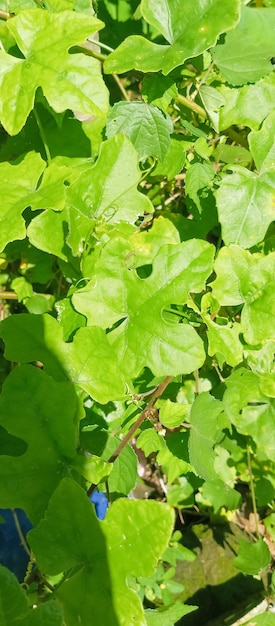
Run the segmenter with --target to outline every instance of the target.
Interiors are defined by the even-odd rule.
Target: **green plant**
[[[116,0],[1,0],[0,5],[0,116],[1,124],[0,169],[2,188],[0,218],[1,310],[0,485],[0,507],[23,508],[34,526],[27,538],[32,554],[23,590],[9,571],[0,566],[0,614],[4,624],[87,626],[93,621],[101,626],[171,626],[192,609],[173,598],[180,589],[170,583],[170,593],[161,593],[172,572],[160,563],[170,562],[167,550],[174,527],[174,513],[195,507],[214,516],[238,516],[247,532],[235,562],[241,571],[269,580],[274,549],[275,296],[274,292],[275,254],[274,213],[275,165],[275,75],[273,70],[275,2],[270,1],[202,0]],[[148,462],[139,479],[155,485],[155,499],[127,499],[137,483],[140,456]],[[111,502],[105,521],[98,521],[88,497],[98,484]],[[156,607],[144,608],[142,600],[145,594]],[[242,497],[251,516],[242,515]]]

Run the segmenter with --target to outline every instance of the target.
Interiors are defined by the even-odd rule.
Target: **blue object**
[[[13,513],[11,509],[0,509],[0,516],[4,519],[4,523],[0,518],[0,564],[6,567],[15,574],[19,581],[19,582],[23,582],[26,572],[29,560],[29,557],[24,547],[23,547],[16,527]],[[33,526],[22,509],[15,509],[17,517],[23,535],[25,538],[27,533]]]
[[[96,489],[95,488],[90,497],[90,501],[94,504],[95,508],[96,516],[97,514],[98,519],[102,520],[105,518],[108,506],[108,501],[106,496],[104,492],[100,492]]]

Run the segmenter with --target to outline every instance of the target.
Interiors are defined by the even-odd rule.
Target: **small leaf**
[[[240,505],[241,501],[241,495],[236,491],[219,479],[211,481],[206,481],[201,488],[201,492],[204,499],[209,500],[214,509],[215,512],[219,511],[222,507],[226,507],[228,510],[233,511],[237,509]]]
[[[198,608],[195,606],[182,604],[182,602],[174,602],[176,603],[169,607],[163,607],[153,610],[148,608],[145,612],[147,626],[166,626],[173,626],[182,617],[196,610]]]
[[[248,137],[250,149],[257,168],[261,173],[275,168],[275,143],[274,139],[275,127],[275,112],[272,112],[264,121],[260,130],[258,131],[251,132]]]
[[[11,165],[10,163],[0,163],[1,188],[2,198],[0,217],[0,250],[2,251],[9,242],[18,239],[24,239],[26,232],[25,222],[22,216],[23,210],[31,204],[38,181],[46,165],[39,154],[30,151],[20,163]]]
[[[166,116],[154,105],[141,102],[118,102],[113,106],[106,123],[106,133],[108,138],[120,133],[126,135],[132,142],[139,155],[141,160],[150,156],[154,156],[163,161],[170,146],[170,136],[173,131],[173,124],[171,119],[167,114]]]
[[[271,557],[268,546],[263,539],[259,539],[256,543],[249,543],[245,540],[241,539],[240,542],[239,554],[233,561],[236,568],[237,568],[246,574],[257,575],[270,563]]]
[[[67,198],[69,205],[91,220],[101,218],[110,223],[118,223],[123,220],[134,223],[140,214],[153,212],[153,207],[149,199],[136,189],[141,177],[141,172],[138,166],[138,155],[129,139],[122,135],[117,135],[102,144],[99,156],[95,165],[87,168],[74,184],[68,189]]]
[[[222,430],[227,424],[227,420],[222,413],[223,408],[221,402],[217,400],[207,392],[203,392],[197,396],[192,406],[190,417],[190,421],[191,425],[189,441],[189,449],[190,461],[198,474],[206,480],[214,480],[219,478],[214,467],[214,463],[216,455],[214,449],[215,444],[221,440],[222,434]]]

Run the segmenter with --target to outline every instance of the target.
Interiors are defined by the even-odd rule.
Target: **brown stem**
[[[3,10],[0,10],[0,19],[8,20],[9,18],[13,17],[13,14]]]
[[[171,376],[167,376],[162,383],[158,386],[151,399],[136,421],[132,426],[124,438],[120,443],[115,451],[108,460],[109,463],[114,462],[121,452],[125,446],[133,437],[136,431],[140,426],[144,420],[148,417],[148,413],[150,413],[150,411],[154,406],[156,401],[162,394],[170,382],[171,382],[172,378]]]
[[[7,291],[1,291],[0,294],[0,299],[11,300],[16,300],[18,299],[18,295],[16,293]]]
[[[150,412],[153,408],[157,400],[163,393],[166,388],[172,380],[172,376],[167,376],[162,383],[160,383],[154,393],[151,399],[140,415],[118,446],[114,452],[108,460],[109,463],[113,463],[115,461],[126,445],[133,437],[136,431],[141,425],[144,420],[148,417],[150,417]],[[92,484],[87,491],[87,495],[90,496],[93,492],[97,485]]]
[[[123,96],[126,101],[130,101],[130,98],[121,81],[119,77],[116,73],[113,73],[112,75],[121,92]]]

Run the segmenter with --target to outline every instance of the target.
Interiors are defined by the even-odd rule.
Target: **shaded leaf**
[[[5,354],[7,359],[20,362],[42,361],[46,372],[53,376],[58,380],[70,380],[102,403],[124,396],[125,392],[125,385],[123,381],[123,375],[119,370],[114,351],[108,342],[103,330],[97,327],[80,328],[75,335],[72,343],[65,343],[63,339],[63,330],[61,325],[49,315],[30,315],[22,314],[5,319],[1,326],[1,337],[5,340],[6,349]]]
[[[146,626],[140,598],[126,585],[126,577],[130,575],[139,576],[151,576],[158,560],[167,546],[173,526],[174,516],[170,508],[153,501],[132,501],[125,499],[118,499],[108,510],[105,520],[101,523],[97,520],[92,504],[79,486],[71,480],[64,480],[51,499],[46,518],[29,535],[29,540],[38,562],[39,567],[46,573],[53,574],[72,567],[76,568],[68,579],[59,586],[57,595],[64,608],[65,619],[67,626],[75,626],[76,616],[80,616],[82,626],[90,626],[91,614],[100,626]]]
[[[31,610],[29,606],[29,602],[26,594],[14,575],[7,569],[0,565],[0,616],[1,626],[18,626],[19,622],[21,626],[62,626],[63,622],[63,615],[60,606],[54,601],[49,601],[36,607]]]
[[[51,495],[63,476],[69,474],[71,462],[76,455],[77,437],[77,420],[79,409],[77,398],[72,385],[67,382],[58,383],[37,368],[30,366],[22,366],[15,369],[5,381],[0,401],[0,416],[1,424],[11,434],[28,443],[27,450],[21,455],[16,457],[4,455],[0,456],[0,470],[2,478],[0,489],[2,507],[15,507],[24,509],[31,521],[36,522],[42,517]]]

